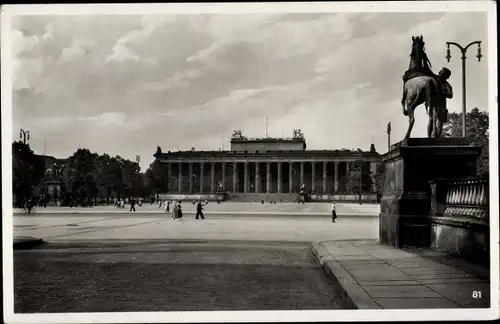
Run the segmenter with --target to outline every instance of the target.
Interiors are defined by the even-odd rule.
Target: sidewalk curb
[[[13,249],[15,250],[28,249],[41,245],[45,243],[42,238],[24,237],[17,237],[19,238],[14,238],[13,243]]]
[[[325,273],[332,282],[335,290],[339,293],[339,298],[343,308],[346,309],[381,309],[357,282],[342,266],[335,258],[331,256],[325,248],[321,244],[321,242],[316,242],[311,245],[311,250],[313,255]]]

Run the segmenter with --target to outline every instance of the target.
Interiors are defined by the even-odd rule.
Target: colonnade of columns
[[[208,192],[215,193],[220,185],[228,192],[257,193],[290,193],[296,191],[301,184],[305,184],[308,192],[328,194],[345,191],[346,178],[350,170],[350,163],[355,161],[324,161],[302,162],[262,162],[180,162],[167,164],[168,191],[180,193]],[[209,177],[205,177],[205,164],[209,164]],[[205,178],[209,179],[209,188],[205,188]],[[300,164],[299,172],[295,172],[297,164]],[[189,168],[187,176],[185,172],[186,164]],[[174,176],[173,168],[177,169],[176,176]],[[317,168],[321,170],[318,178],[317,174]],[[197,180],[197,191],[193,186]],[[216,165],[218,170],[216,184]],[[187,180],[188,184],[187,189],[184,181]],[[371,167],[374,172],[374,162]],[[330,165],[333,164],[333,171]],[[229,178],[227,173],[231,173]],[[309,172],[305,173],[307,168]]]

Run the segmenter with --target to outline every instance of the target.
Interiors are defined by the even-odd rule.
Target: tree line
[[[87,149],[79,149],[65,161],[60,163],[49,157],[37,155],[33,152],[29,145],[19,141],[12,143],[13,163],[13,192],[16,205],[21,206],[29,199],[37,201],[41,199],[51,199],[70,200],[82,202],[91,200],[95,203],[99,200],[107,200],[115,198],[146,197],[151,193],[154,176],[149,168],[150,179],[146,179],[145,174],[141,172],[139,164],[119,156],[112,157],[106,153],[102,154],[94,153]],[[61,192],[49,194],[47,190],[47,183],[61,184]]]

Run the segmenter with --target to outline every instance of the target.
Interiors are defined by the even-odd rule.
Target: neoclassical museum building
[[[154,156],[158,162],[164,165],[167,171],[167,191],[160,194],[168,198],[189,199],[189,197],[208,198],[219,192],[225,192],[230,200],[257,201],[261,199],[279,199],[285,201],[295,201],[301,185],[305,185],[309,197],[313,200],[358,200],[359,194],[349,191],[347,184],[347,176],[351,167],[356,164],[362,166],[361,170],[365,174],[375,174],[376,165],[382,160],[372,144],[369,151],[355,150],[306,150],[306,141],[300,130],[294,130],[292,138],[247,138],[241,135],[241,131],[235,131],[232,137],[230,150],[200,151],[193,149],[189,151],[163,152],[159,146]],[[376,200],[374,186],[364,184],[363,200],[370,201]],[[365,177],[360,177],[360,182]]]

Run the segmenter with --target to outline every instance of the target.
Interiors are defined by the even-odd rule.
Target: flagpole
[[[267,117],[265,117],[265,136],[267,139],[268,135],[267,120]]]

